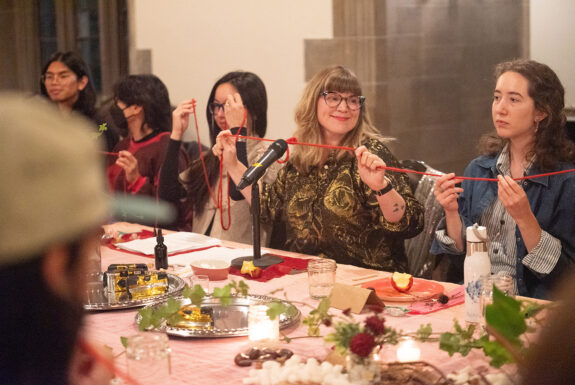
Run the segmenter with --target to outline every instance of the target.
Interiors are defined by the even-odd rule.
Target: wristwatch
[[[386,186],[380,190],[374,192],[376,196],[382,196],[384,195],[393,189],[394,187],[391,181],[388,177],[384,176],[384,177],[387,181],[388,182]]]

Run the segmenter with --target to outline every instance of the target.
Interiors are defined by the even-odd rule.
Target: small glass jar
[[[133,336],[128,337],[126,351],[128,374],[142,385],[152,385],[165,383],[170,375],[170,354],[169,339],[165,333],[143,332]]]
[[[308,274],[309,294],[312,299],[320,300],[329,296],[334,285],[335,281],[337,264],[334,260],[325,258],[320,259],[313,259],[308,262],[307,270]]]
[[[275,348],[279,343],[279,317],[276,317],[272,320],[267,314],[268,306],[264,304],[250,304],[248,312],[248,335],[250,343],[253,347],[264,347]]]

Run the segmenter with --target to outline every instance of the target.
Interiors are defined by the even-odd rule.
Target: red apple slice
[[[406,292],[410,290],[413,285],[413,276],[409,274],[404,273],[394,272],[391,278],[391,286],[399,292]]]

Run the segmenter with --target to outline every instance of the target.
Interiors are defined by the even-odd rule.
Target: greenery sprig
[[[107,123],[101,123],[98,128],[98,132],[94,133],[93,136],[96,139],[100,137],[104,132],[108,130]]]
[[[182,305],[180,301],[170,297],[165,303],[155,307],[146,307],[139,310],[140,319],[139,326],[139,330],[160,329],[166,322],[169,324],[176,324],[183,320],[179,312]],[[248,285],[243,281],[233,281],[222,288],[214,288],[212,297],[217,298],[223,306],[230,305],[233,295],[247,296],[248,292]],[[200,306],[203,300],[207,294],[200,285],[196,285],[192,288],[186,286],[182,292],[182,297],[189,299],[194,306]]]
[[[347,318],[332,325],[334,331],[326,336],[325,340],[334,344],[337,351],[343,355],[353,350],[353,340],[357,335],[369,333],[373,336],[373,341],[363,336],[364,344],[369,341],[368,347],[386,344],[396,345],[402,337],[410,337],[421,342],[439,342],[439,348],[452,356],[456,353],[466,356],[474,349],[482,349],[485,355],[491,359],[490,365],[497,368],[508,363],[521,363],[529,347],[526,333],[533,331],[534,327],[529,327],[527,321],[534,318],[545,306],[531,301],[522,301],[505,295],[494,286],[493,291],[493,304],[486,306],[486,325],[487,333],[479,332],[473,324],[463,328],[455,318],[452,332],[434,333],[430,324],[423,325],[415,332],[408,333],[389,327],[383,328],[383,317],[379,317],[380,309],[374,309],[374,316],[370,317],[362,324],[355,322],[348,309],[341,314]],[[329,313],[329,300],[324,299],[319,304],[302,322],[308,326],[308,336],[320,336],[320,325],[331,326],[335,316]],[[381,331],[374,333],[374,325],[380,325]]]
[[[352,340],[359,334],[369,333],[374,337],[373,346],[387,344],[395,345],[404,337],[410,337],[421,342],[439,342],[439,348],[452,356],[456,353],[466,356],[474,349],[482,349],[485,355],[491,359],[490,365],[497,368],[508,363],[521,363],[529,347],[529,341],[525,335],[535,329],[528,324],[528,320],[533,319],[547,306],[531,301],[522,301],[505,295],[494,286],[493,291],[493,303],[486,307],[486,333],[479,332],[473,324],[463,328],[455,318],[452,332],[434,333],[430,324],[421,325],[417,331],[408,333],[384,325],[384,318],[379,315],[384,310],[380,307],[373,307],[374,316],[368,317],[364,324],[356,322],[348,309],[337,315],[330,314],[330,299],[323,299],[302,321],[308,328],[307,333],[308,337],[320,337],[321,326],[332,327],[334,331],[325,336],[325,341],[333,343],[340,355],[351,351]],[[166,323],[175,324],[183,320],[179,313],[182,305],[179,300],[171,298],[163,304],[155,307],[147,307],[139,310],[140,317],[139,330],[159,329]],[[244,281],[233,281],[226,286],[214,289],[212,296],[218,299],[221,305],[226,306],[230,304],[234,295],[247,296],[249,287]],[[206,294],[201,285],[196,285],[192,288],[186,286],[181,295],[189,299],[193,305],[200,306]],[[272,319],[290,311],[290,307],[280,300],[268,304],[267,315]],[[284,335],[284,342],[291,342],[290,338]],[[373,333],[374,329],[379,329],[377,333]]]

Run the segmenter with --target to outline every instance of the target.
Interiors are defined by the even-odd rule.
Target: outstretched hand
[[[507,211],[515,221],[517,224],[524,217],[532,215],[530,205],[525,192],[521,186],[509,176],[498,175],[498,197]]]
[[[181,140],[183,135],[187,128],[189,124],[190,114],[192,114],[194,110],[194,105],[195,101],[192,99],[181,102],[172,113],[173,120],[171,138],[175,140]]]
[[[123,150],[119,152],[118,158],[115,163],[124,170],[128,184],[132,184],[138,180],[141,176],[139,172],[138,164],[138,160],[134,156],[134,155],[127,151]]]
[[[454,173],[450,173],[442,176],[438,178],[435,184],[434,190],[434,194],[437,200],[441,205],[444,209],[446,213],[449,212],[458,212],[458,204],[457,200],[459,196],[459,194],[464,191],[461,187],[455,186],[462,181],[456,178]]]
[[[215,156],[219,157],[223,157],[223,163],[224,167],[229,168],[239,162],[236,152],[236,139],[232,134],[230,130],[226,130],[220,132],[216,138],[216,144],[212,147],[212,151]]]

